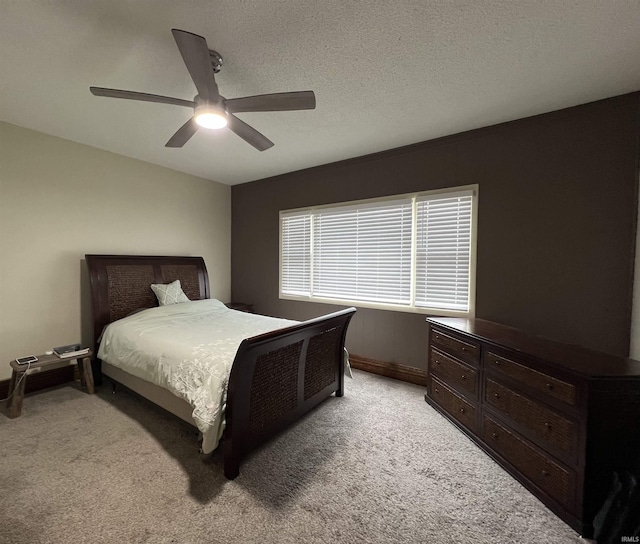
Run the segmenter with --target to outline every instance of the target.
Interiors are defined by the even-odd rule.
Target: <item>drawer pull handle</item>
[[[551,474],[546,470],[542,470],[542,476],[547,477]]]
[[[551,383],[547,383],[546,386],[548,390],[552,390],[554,389],[554,385]]]
[[[494,393],[494,397],[497,399],[501,398],[500,397],[498,393]]]
[[[464,414],[465,413],[465,409],[463,407],[459,409],[460,413]]]
[[[462,351],[465,352],[467,351],[467,348],[463,346],[462,347]]]
[[[461,377],[462,380],[466,380],[467,379],[466,375],[463,374]]]
[[[551,430],[551,424],[548,422],[544,422],[544,425],[547,430]]]
[[[498,433],[494,432],[493,431],[492,436],[493,438],[498,439],[499,436]]]
[[[439,360],[435,360],[434,362],[436,366],[440,364],[440,361]]]
[[[438,393],[439,393],[439,389],[437,388],[435,388],[435,392]]]
[[[500,365],[501,367],[501,362],[497,360],[494,360],[494,364],[499,367]]]

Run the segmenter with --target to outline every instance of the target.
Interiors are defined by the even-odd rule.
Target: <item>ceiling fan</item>
[[[258,131],[235,116],[234,113],[249,112],[284,111],[315,109],[315,96],[313,91],[290,92],[267,94],[231,99],[226,99],[219,94],[214,74],[220,71],[223,61],[219,53],[208,48],[204,37],[182,30],[172,29],[172,34],[198,92],[192,101],[158,95],[122,90],[97,87],[90,87],[91,94],[99,96],[153,102],[189,107],[194,110],[194,114],[169,140],[164,146],[177,148],[181,147],[193,136],[200,126],[214,129],[226,127],[260,151],[270,148],[275,144]]]

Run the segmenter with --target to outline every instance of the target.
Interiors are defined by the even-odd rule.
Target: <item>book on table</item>
[[[61,358],[67,358],[78,357],[82,355],[86,355],[89,351],[89,347],[84,347],[80,344],[72,344],[68,345],[52,348],[55,355]]]

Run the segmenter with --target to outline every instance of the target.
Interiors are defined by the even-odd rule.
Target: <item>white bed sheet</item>
[[[228,309],[220,300],[208,299],[148,309],[114,322],[105,329],[98,353],[100,359],[131,374],[167,389],[193,406],[193,420],[203,436],[202,449],[207,454],[217,447],[224,428],[224,413],[228,380],[235,355],[242,340],[255,335],[287,327],[299,323],[294,321],[241,312]]]

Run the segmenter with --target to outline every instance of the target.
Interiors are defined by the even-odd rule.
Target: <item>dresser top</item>
[[[575,345],[567,344],[532,335],[511,327],[480,319],[466,318],[426,318],[430,324],[441,326],[457,332],[466,334],[479,340],[495,344],[555,365],[587,377],[640,377],[640,361],[625,357],[621,357]]]

